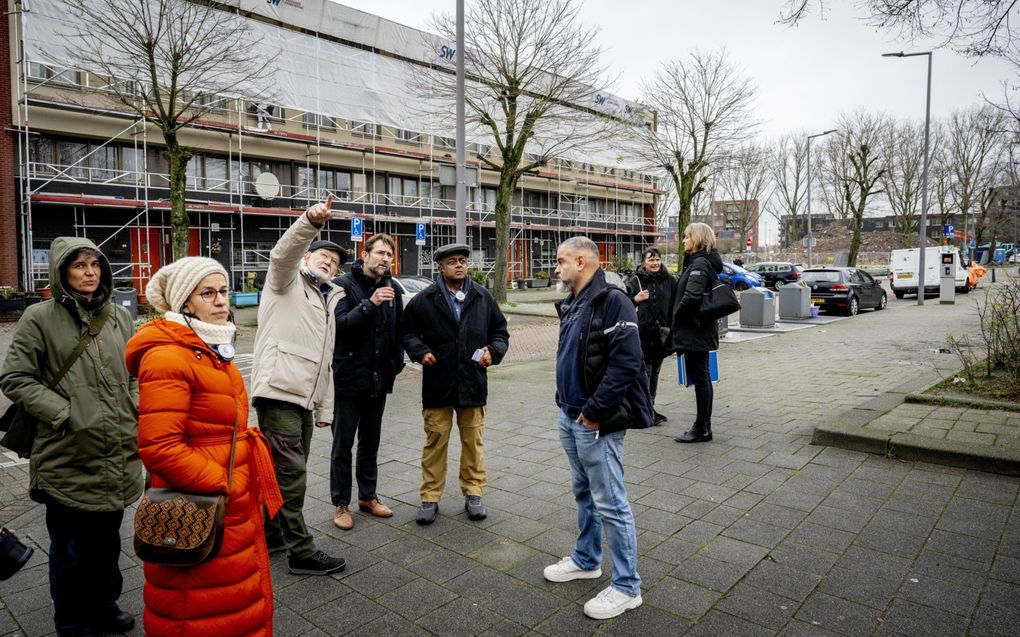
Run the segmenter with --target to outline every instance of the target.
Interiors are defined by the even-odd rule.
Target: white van
[[[958,247],[927,247],[925,254],[925,274],[924,287],[927,294],[935,294],[939,292],[940,284],[940,273],[942,262],[942,253],[947,252],[953,254],[955,269],[956,292],[965,293],[970,291],[968,272],[964,266]],[[890,268],[890,282],[892,290],[897,298],[902,298],[906,294],[917,294],[917,279],[919,248],[910,249],[899,249],[891,251]]]

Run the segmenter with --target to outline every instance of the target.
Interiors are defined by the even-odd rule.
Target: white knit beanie
[[[200,281],[209,274],[220,273],[229,283],[229,277],[225,269],[219,262],[207,257],[184,257],[160,269],[152,278],[146,288],[146,296],[150,305],[159,312],[164,313],[181,311],[190,295],[194,292]]]

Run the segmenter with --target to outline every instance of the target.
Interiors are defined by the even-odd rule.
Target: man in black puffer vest
[[[652,426],[652,407],[638,333],[637,318],[633,304],[624,291],[608,284],[600,266],[597,246],[586,237],[574,237],[563,242],[558,249],[556,273],[572,292],[558,307],[561,322],[556,368],[557,385],[556,402],[560,408],[559,435],[571,468],[572,490],[578,507],[579,533],[572,555],[544,569],[545,579],[558,582],[601,577],[603,525],[613,566],[612,583],[583,606],[586,616],[605,620],[642,605],[637,564],[636,528],[623,480],[622,452],[625,429]]]

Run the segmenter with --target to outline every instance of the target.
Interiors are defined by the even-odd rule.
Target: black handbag
[[[715,321],[740,310],[741,306],[734,292],[727,283],[719,282],[704,294],[698,312],[698,319],[702,322]]]
[[[38,429],[39,421],[30,415],[20,406],[12,403],[0,418],[0,431],[6,432],[0,441],[0,445],[16,453],[22,458],[29,458],[34,444]],[[89,331],[78,343],[64,364],[48,384],[48,389],[53,391],[75,362],[81,355],[89,344],[101,331],[108,317],[112,311],[112,304],[107,304],[101,310],[89,327]]]
[[[227,496],[194,494],[165,488],[151,488],[151,474],[146,477],[146,489],[137,509],[134,521],[134,549],[137,556],[144,562],[169,566],[189,567],[201,564],[215,557],[221,548],[224,533]],[[231,490],[235,458],[238,425],[235,421],[232,433],[227,485],[227,493]]]

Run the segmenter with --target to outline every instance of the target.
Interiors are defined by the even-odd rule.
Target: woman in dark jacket
[[[642,255],[642,261],[635,274],[627,283],[627,291],[636,307],[641,347],[652,400],[654,402],[660,370],[663,360],[672,353],[671,325],[676,281],[662,264],[661,254],[657,248],[646,248]],[[669,419],[655,410],[653,424],[658,425]]]
[[[704,294],[719,282],[718,274],[722,271],[722,260],[715,248],[715,235],[711,227],[703,223],[691,223],[684,231],[683,242],[686,255],[684,268],[677,285],[676,300],[672,329],[673,345],[679,355],[684,355],[687,373],[694,384],[697,410],[696,419],[691,429],[674,440],[683,443],[692,443],[712,440],[711,421],[713,390],[709,374],[709,352],[718,349],[719,343],[717,325],[715,321],[702,322],[697,317]]]

